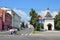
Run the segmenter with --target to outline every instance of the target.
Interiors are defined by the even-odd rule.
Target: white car
[[[15,28],[9,30],[10,32],[17,31],[17,29],[13,29]]]

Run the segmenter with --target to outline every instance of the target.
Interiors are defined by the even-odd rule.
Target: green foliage
[[[21,27],[25,28],[24,22],[22,22]]]
[[[39,31],[40,29],[40,24],[38,24],[38,15],[33,8],[32,10],[31,8],[30,15],[31,18],[29,22],[31,23],[29,24],[32,24],[34,26],[34,30]]]
[[[58,12],[58,16],[57,14],[54,19],[55,21],[54,20],[55,24],[55,29],[60,30],[60,12]]]
[[[44,29],[44,24],[41,24],[41,28]]]

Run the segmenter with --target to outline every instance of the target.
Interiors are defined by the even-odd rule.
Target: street
[[[32,34],[32,33],[34,29],[33,27],[29,28],[28,28],[24,30],[22,30],[17,34],[19,35],[7,35],[8,33],[7,32],[5,33],[0,33],[0,40],[60,40],[60,32],[58,31],[48,31],[40,32],[40,34]],[[4,35],[3,36],[3,34],[4,34]],[[6,34],[6,35],[5,35],[5,34]]]
[[[41,32],[41,34],[31,34],[31,33],[33,30],[33,28],[26,28],[28,29],[22,30],[20,35],[0,35],[0,40],[60,40],[60,32],[58,31],[49,31]]]
[[[28,28],[19,32],[21,33],[19,34],[24,35],[31,35],[34,30],[34,28],[32,27],[30,28]]]
[[[20,35],[22,36],[18,35],[6,35],[8,36],[4,35],[6,36],[0,36],[0,40],[60,40],[60,35],[58,36],[52,35],[50,36],[46,35],[48,36],[44,35]]]

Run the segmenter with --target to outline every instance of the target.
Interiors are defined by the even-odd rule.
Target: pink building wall
[[[7,11],[0,9],[0,30],[7,30],[11,28],[12,28],[12,16],[8,13],[5,12]]]

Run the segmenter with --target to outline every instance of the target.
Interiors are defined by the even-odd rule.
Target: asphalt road
[[[30,28],[28,28],[19,32],[21,33],[19,34],[24,35],[31,35],[34,30],[34,28],[32,27]]]
[[[51,31],[41,32],[41,34],[31,34],[33,30],[33,28],[28,28],[24,30],[23,29],[20,33],[22,34],[20,35],[0,35],[0,40],[60,40],[60,32],[58,31]]]
[[[44,35],[20,35],[22,36],[18,35],[6,35],[8,36],[4,35],[6,36],[0,36],[0,40],[60,40],[60,36],[52,35],[51,36],[47,35],[48,36]]]
[[[23,30],[17,32],[18,35],[31,35],[32,31],[33,33],[34,28],[32,26],[31,28],[27,28]],[[11,35],[11,32],[9,31],[2,31],[4,32],[0,32],[0,35]]]

